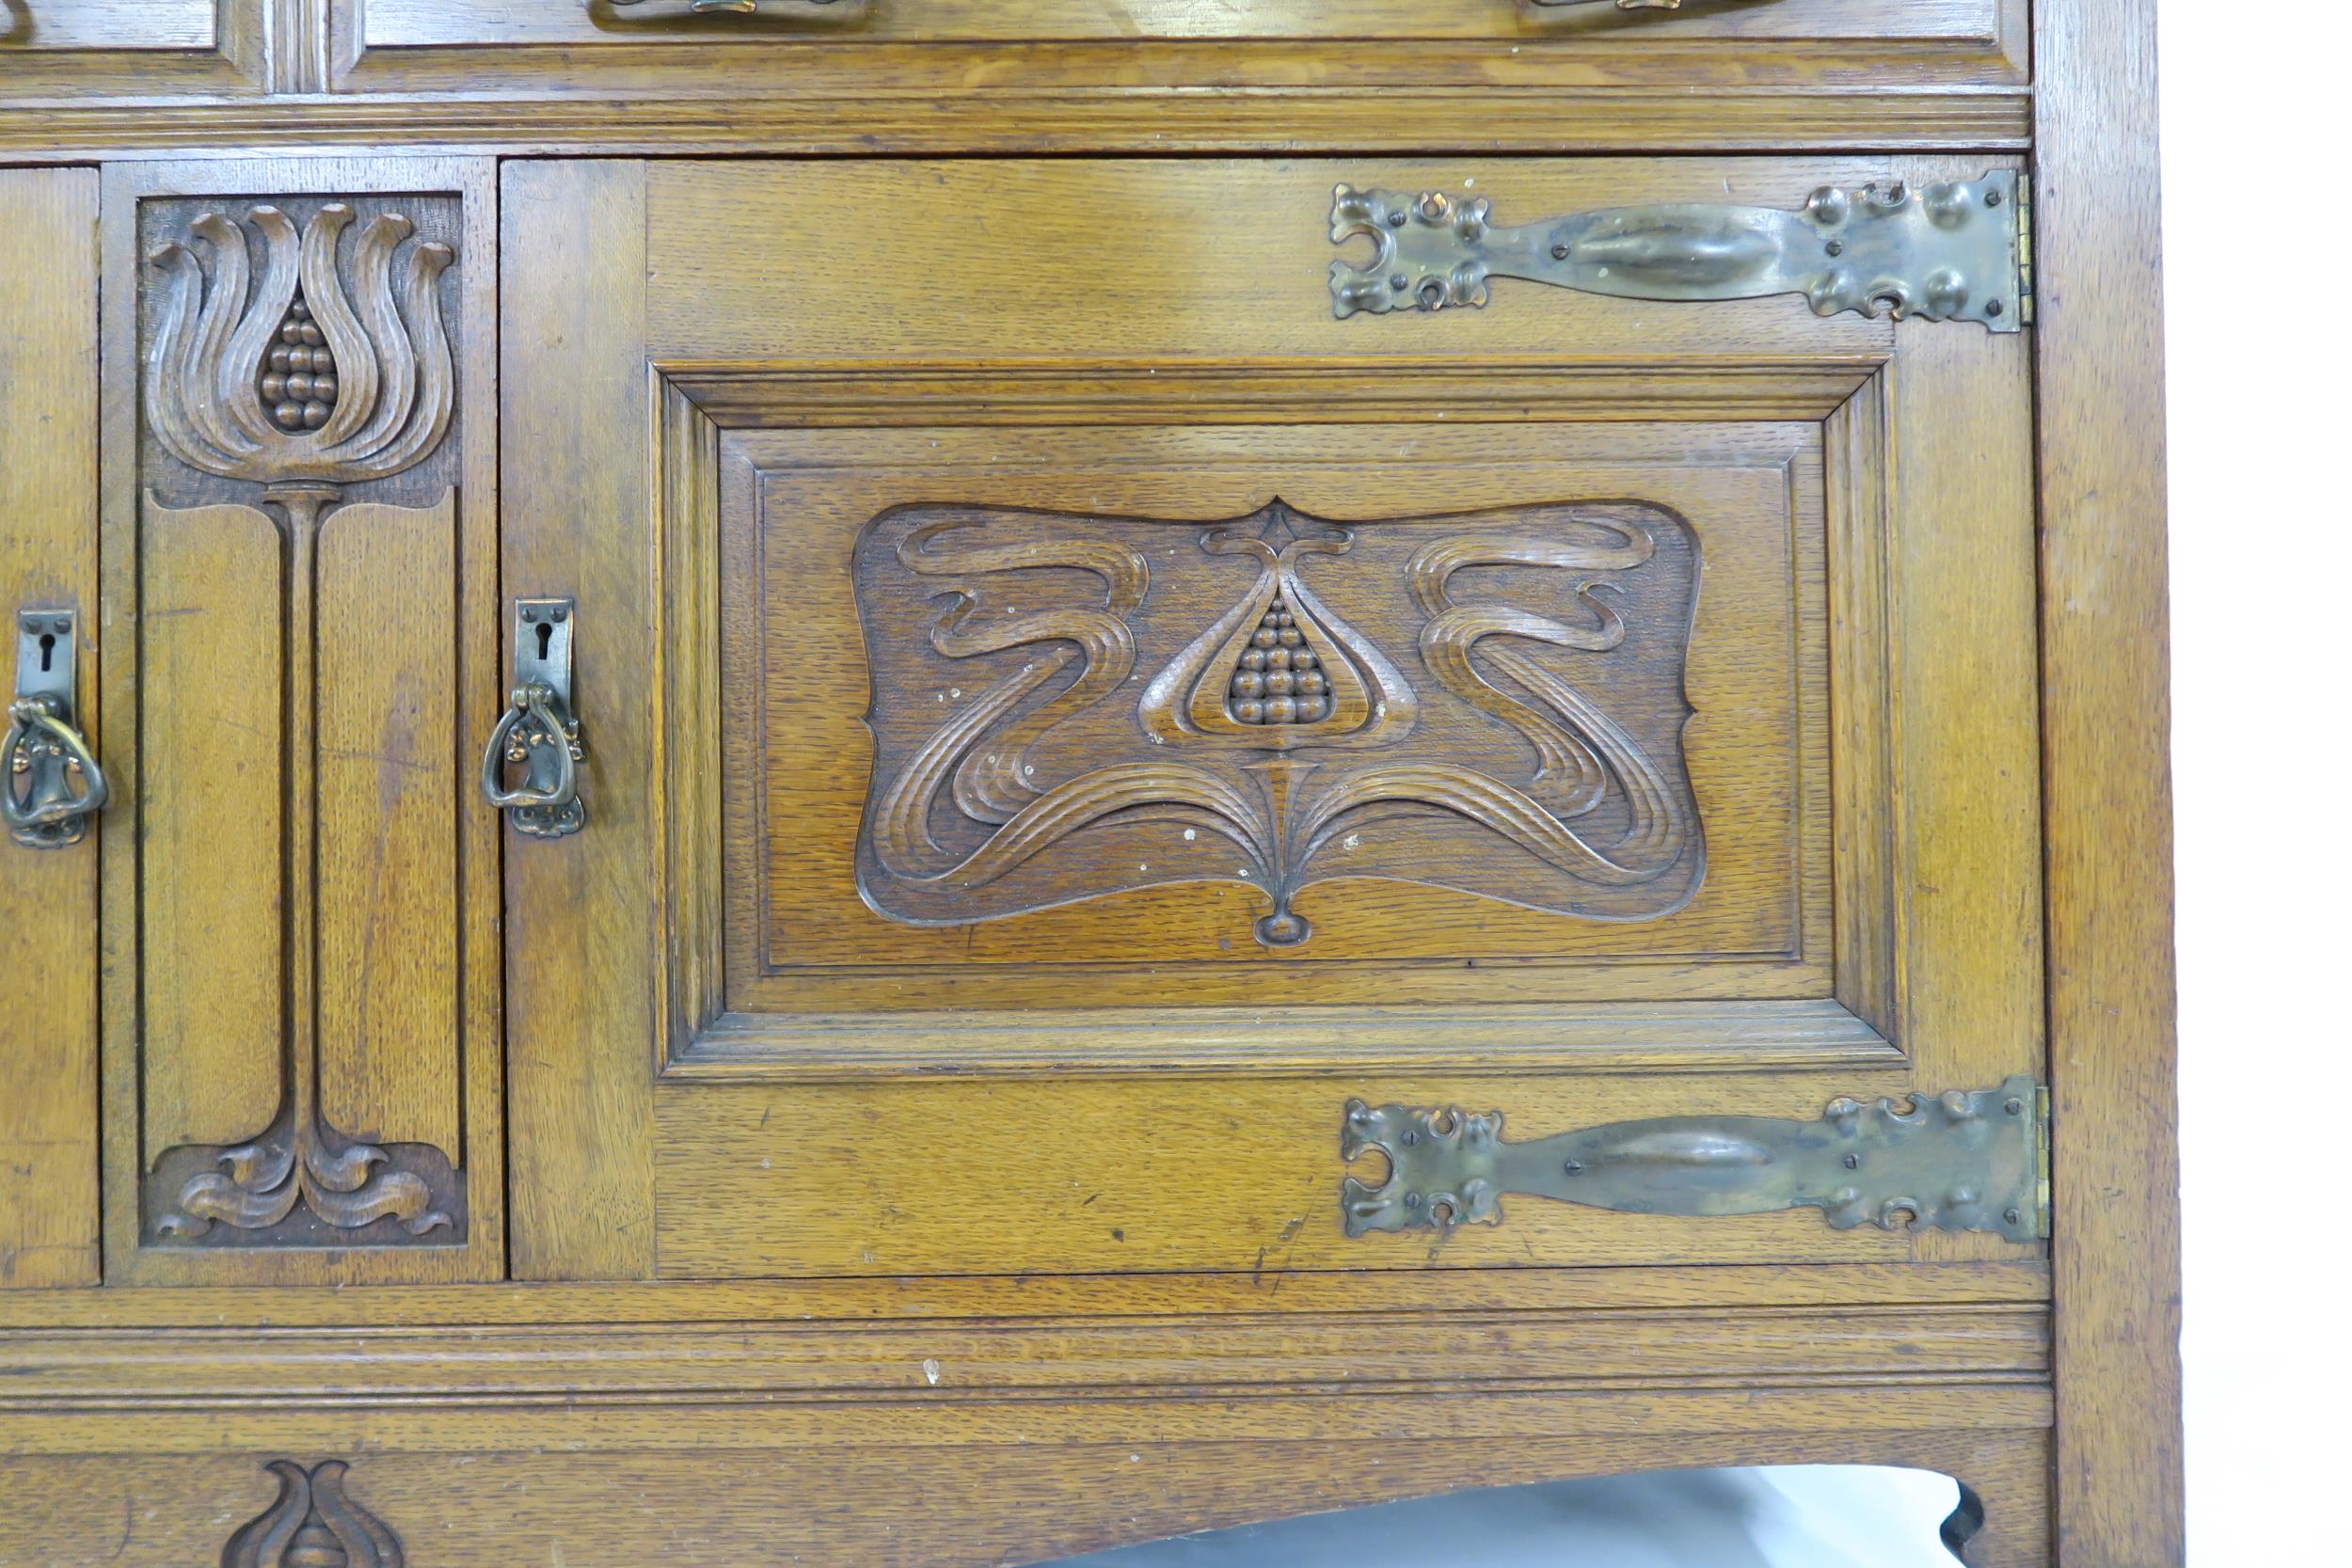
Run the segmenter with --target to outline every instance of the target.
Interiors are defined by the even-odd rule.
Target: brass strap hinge
[[[1669,301],[1720,301],[1800,293],[1823,317],[1842,311],[1979,323],[1994,332],[2016,332],[2031,321],[2029,188],[2024,174],[1996,168],[1972,181],[1873,183],[1855,191],[1821,186],[1797,210],[1709,203],[1665,203],[1599,210],[1509,228],[1493,226],[1487,198],[1336,187],[1329,230],[1335,245],[1368,236],[1375,248],[1369,262],[1332,261],[1328,280],[1336,316],[1486,305],[1490,277],[1519,278],[1614,297]]]
[[[1864,1102],[1837,1098],[1818,1120],[1700,1115],[1618,1122],[1516,1144],[1502,1140],[1502,1116],[1348,1102],[1342,1128],[1342,1156],[1350,1163],[1375,1149],[1389,1160],[1388,1177],[1377,1187],[1345,1178],[1342,1196],[1346,1235],[1501,1223],[1501,1196],[1511,1192],[1621,1212],[1692,1216],[1722,1216],[1820,1207],[1834,1228],[1905,1227],[1990,1232],[2025,1244],[2049,1236],[2049,1097],[2030,1077],[2017,1075],[1994,1088]]]

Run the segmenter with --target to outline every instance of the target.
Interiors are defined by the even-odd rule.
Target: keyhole
[[[550,623],[543,621],[536,625],[537,657],[543,663],[548,658],[554,628]]]
[[[40,657],[40,671],[44,673],[50,673],[56,641],[56,634],[42,634],[39,641]]]

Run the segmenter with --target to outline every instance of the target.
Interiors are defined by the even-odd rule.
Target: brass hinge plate
[[[1710,203],[1667,203],[1598,210],[1512,228],[1492,225],[1490,201],[1432,191],[1418,194],[1336,187],[1329,231],[1335,245],[1369,236],[1375,251],[1369,264],[1332,261],[1329,281],[1335,316],[1486,306],[1491,277],[1517,278],[1614,297],[1667,301],[1723,301],[1799,293],[1823,317],[1842,311],[1938,321],[1974,321],[1995,332],[2016,332],[2031,320],[2029,188],[2022,173],[1996,168],[1972,181],[1870,183],[1856,191],[1821,186],[1797,210]]]
[[[1752,1214],[1815,1206],[1839,1229],[1865,1225],[1990,1232],[2023,1244],[2046,1238],[2049,1228],[2048,1095],[2027,1076],[2016,1076],[1993,1088],[1866,1103],[1841,1097],[1817,1120],[1700,1116],[1618,1122],[1516,1144],[1502,1140],[1502,1115],[1347,1103],[1341,1153],[1350,1163],[1375,1149],[1389,1160],[1389,1177],[1375,1188],[1351,1177],[1343,1183],[1343,1218],[1347,1235],[1500,1223],[1502,1196],[1511,1192],[1621,1212],[1695,1216]]]

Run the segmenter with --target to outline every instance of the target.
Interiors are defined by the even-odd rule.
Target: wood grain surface
[[[2163,357],[2154,6],[2147,0],[2043,0],[2037,8],[2046,94],[2038,118],[2037,233],[2042,658],[2049,976],[2059,1428],[2055,1481],[2060,1561],[2090,1568],[2181,1563],[2185,1555],[2179,1341],[2181,1328]]]
[[[13,690],[19,607],[71,609],[78,615],[77,709],[85,736],[94,731],[100,689],[93,667],[100,614],[96,531],[97,384],[90,346],[97,309],[97,183],[90,171],[0,171],[0,615],[6,615],[0,678]],[[119,800],[113,816],[93,824],[81,845],[40,851],[0,840],[0,974],[8,976],[8,1005],[0,1008],[0,1287],[96,1285],[100,1276],[97,1221],[97,843],[122,816]]]
[[[91,846],[0,853],[0,959],[43,987],[0,1033],[0,1562],[206,1563],[272,1500],[271,1461],[330,1473],[415,1564],[1000,1564],[1305,1512],[1511,1481],[1710,1464],[1887,1462],[1944,1470],[1987,1499],[1977,1568],[2158,1568],[2182,1561],[2153,18],[2151,0],[1789,0],[1653,12],[1398,0],[857,0],[817,21],[500,0],[0,3],[0,159],[105,169],[0,170],[0,591],[76,603],[97,750],[123,788]],[[865,705],[956,685],[855,540],[893,507],[962,507],[1214,523],[1282,500],[1346,524],[1445,509],[1641,503],[1687,518],[1697,558],[1684,762],[1708,867],[1689,908],[1580,926],[1532,890],[1333,881],[1297,893],[1313,940],[1275,952],[1248,934],[1264,901],[1167,886],[930,928],[884,919],[853,875],[873,764]],[[167,485],[138,420],[141,260],[172,205],[384,192],[453,203],[461,388],[449,459],[326,536],[321,629],[318,886],[276,888],[284,732],[276,526],[246,498]],[[1827,1098],[1971,1086],[2043,1072],[2057,1092],[2056,1235],[2049,1246],[1825,1226],[1814,1212],[1702,1222],[1507,1197],[1501,1227],[1348,1241],[1338,1220],[1345,1097],[1503,1111],[1512,1138],[1677,1113],[1816,1117]],[[1486,309],[1334,322],[1326,212],[1338,181],[1486,195],[1503,224],[1633,201],[1801,202],[1816,185],[1966,176],[2033,154],[2037,326],[2015,336],[1810,313],[1799,298],[1668,307],[1502,282]],[[318,897],[320,1105],[352,1133],[446,1149],[473,1200],[463,1247],[174,1253],[142,1235],[139,1189],[155,1152],[252,1136],[279,1104],[280,903]],[[469,783],[503,688],[507,595],[578,597],[590,831],[555,844],[505,838]]]
[[[151,162],[105,171],[103,509],[109,592],[128,608],[105,643],[106,739],[148,816],[146,833],[104,850],[109,1270],[140,1284],[494,1276],[502,1272],[503,1151],[497,1049],[496,818],[456,809],[498,707],[492,557],[496,528],[495,341],[467,324],[490,320],[498,272],[487,166],[445,160],[365,164],[315,158],[228,166]],[[454,332],[447,430],[387,482],[346,477],[360,495],[331,497],[314,572],[287,496],[264,499],[259,479],[189,467],[145,419],[142,307],[157,300],[138,261],[214,211],[241,225],[260,206],[311,223],[335,197],[463,260],[433,277],[438,309]],[[184,1239],[167,1225],[197,1180],[215,1180],[223,1152],[314,1122],[336,1151],[357,1143],[389,1149],[379,1175],[417,1166],[428,1189],[389,1220],[372,1212],[352,1235],[300,1230],[333,1202],[305,1199],[294,1233],[212,1221]],[[384,1235],[469,1186],[449,1225]],[[406,1182],[364,1176],[350,1201],[363,1209]]]

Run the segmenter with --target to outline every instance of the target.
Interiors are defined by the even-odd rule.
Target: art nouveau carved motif
[[[348,1497],[342,1481],[349,1466],[342,1461],[326,1461],[307,1469],[294,1461],[277,1460],[266,1467],[279,1483],[279,1497],[266,1510],[239,1528],[222,1548],[220,1568],[403,1568],[403,1554],[396,1537],[387,1527]]]
[[[449,1157],[433,1148],[344,1137],[319,1113],[318,950],[314,899],[318,856],[317,649],[320,539],[337,517],[421,514],[379,504],[345,509],[345,488],[417,470],[443,446],[457,392],[440,278],[455,258],[448,243],[416,239],[417,225],[400,212],[382,211],[361,223],[351,205],[326,201],[304,220],[273,204],[251,205],[241,218],[204,210],[154,249],[143,314],[144,399],[148,431],[161,452],[147,466],[146,525],[256,512],[273,519],[280,540],[283,764],[278,769],[283,838],[283,1013],[280,1038],[254,1040],[253,1051],[283,1053],[284,1098],[272,1124],[234,1148],[169,1148],[154,1159],[141,1204],[149,1242],[244,1245],[460,1239],[464,1200]],[[224,514],[166,506],[154,481],[170,477],[172,462],[228,485],[192,485]],[[421,512],[448,515],[447,487],[438,501]],[[454,207],[447,198],[422,198],[426,207]]]
[[[1681,758],[1682,668],[1696,591],[1696,543],[1679,517],[1641,502],[1545,505],[1337,525],[1309,517],[1280,502],[1222,525],[941,505],[894,509],[870,524],[856,551],[855,582],[875,682],[869,720],[878,750],[857,860],[862,895],[884,916],[918,925],[961,925],[1168,882],[1248,882],[1271,905],[1254,929],[1267,945],[1295,946],[1311,934],[1291,901],[1314,882],[1366,877],[1446,886],[1572,916],[1620,921],[1657,918],[1686,903],[1703,875],[1702,832]]]

